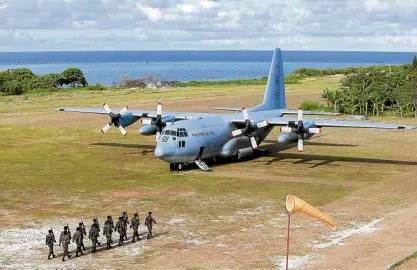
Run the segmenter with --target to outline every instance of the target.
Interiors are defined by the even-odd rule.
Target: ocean
[[[0,52],[0,70],[6,70],[10,68],[27,67],[37,74],[59,73],[70,67],[80,68],[84,73],[88,82],[92,84],[99,83],[105,85],[118,84],[122,75],[126,75],[130,78],[137,78],[147,75],[158,75],[162,80],[177,81],[208,80],[226,80],[237,79],[260,78],[268,74],[270,63],[272,56],[272,51],[248,51],[241,50],[237,51],[101,51],[36,52]],[[285,74],[291,73],[294,69],[302,67],[319,68],[338,68],[350,66],[363,66],[387,64],[397,64],[410,63],[416,53],[406,52],[357,52],[315,51],[283,51]]]

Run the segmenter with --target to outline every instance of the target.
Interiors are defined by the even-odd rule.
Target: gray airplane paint
[[[118,126],[123,135],[127,134],[124,129],[139,119],[152,119],[155,123],[158,119],[163,120],[164,128],[155,148],[155,156],[171,164],[171,170],[175,164],[180,165],[196,161],[198,165],[200,160],[212,158],[219,156],[227,157],[236,155],[240,158],[251,155],[254,151],[248,134],[243,134],[233,137],[232,132],[244,128],[246,124],[242,113],[224,114],[185,112],[163,112],[158,114],[154,111],[130,110],[126,107],[120,112],[115,115],[105,104],[104,109],[90,108],[60,108],[56,110],[67,112],[76,112],[102,114],[108,114],[111,120],[102,131],[106,132],[110,126]],[[264,96],[263,103],[247,110],[251,126],[267,121],[266,126],[254,129],[250,135],[255,139],[258,146],[275,126],[292,128],[290,132],[281,135],[277,141],[281,143],[290,143],[310,138],[314,135],[309,128],[335,127],[352,128],[410,129],[415,129],[415,126],[366,122],[360,122],[320,119],[310,119],[300,124],[306,129],[300,133],[294,132],[294,127],[300,126],[299,119],[282,117],[287,114],[297,114],[297,111],[286,109],[286,104],[283,65],[281,49],[277,48],[274,52]],[[150,124],[142,127],[139,132],[144,135],[151,135],[156,133],[156,126]],[[331,113],[305,111],[303,115],[335,115]],[[236,111],[236,108],[225,109]]]

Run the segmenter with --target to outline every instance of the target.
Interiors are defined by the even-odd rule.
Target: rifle
[[[51,228],[51,229],[53,237],[53,241],[56,242],[54,233],[52,227]]]
[[[98,227],[100,227],[99,222],[97,216],[96,219]]]
[[[83,222],[83,219],[81,223],[82,225],[83,230],[82,234],[86,235],[86,231],[85,226]]]
[[[70,227],[68,226],[68,222],[67,225],[69,236],[69,240],[71,240],[71,236]]]

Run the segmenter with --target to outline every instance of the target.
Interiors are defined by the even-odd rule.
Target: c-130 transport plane
[[[182,170],[186,164],[195,163],[203,170],[208,171],[212,170],[202,161],[211,158],[236,156],[240,159],[252,155],[274,127],[280,127],[282,134],[278,139],[278,143],[293,143],[298,141],[298,151],[303,152],[303,141],[322,131],[322,127],[365,128],[396,129],[415,129],[415,126],[394,124],[388,124],[369,122],[358,122],[334,120],[314,119],[303,120],[303,115],[337,115],[332,113],[292,110],[286,109],[286,104],[282,52],[278,47],[274,51],[263,102],[251,109],[223,108],[216,108],[223,110],[241,112],[233,114],[198,113],[190,112],[162,112],[162,105],[158,103],[156,111],[130,110],[126,106],[119,113],[115,113],[104,103],[104,109],[84,108],[60,108],[59,111],[101,114],[109,114],[111,121],[101,129],[104,134],[113,125],[119,128],[123,136],[128,132],[124,129],[140,119],[143,125],[138,132],[143,135],[156,135],[157,144],[154,152],[155,156],[169,163],[171,170]],[[286,114],[299,116],[296,118],[282,117]]]

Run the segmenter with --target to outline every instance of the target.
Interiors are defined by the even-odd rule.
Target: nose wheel
[[[176,170],[180,171],[184,169],[184,164],[180,163],[176,164],[177,163],[170,163],[170,170],[172,171],[176,171]]]

